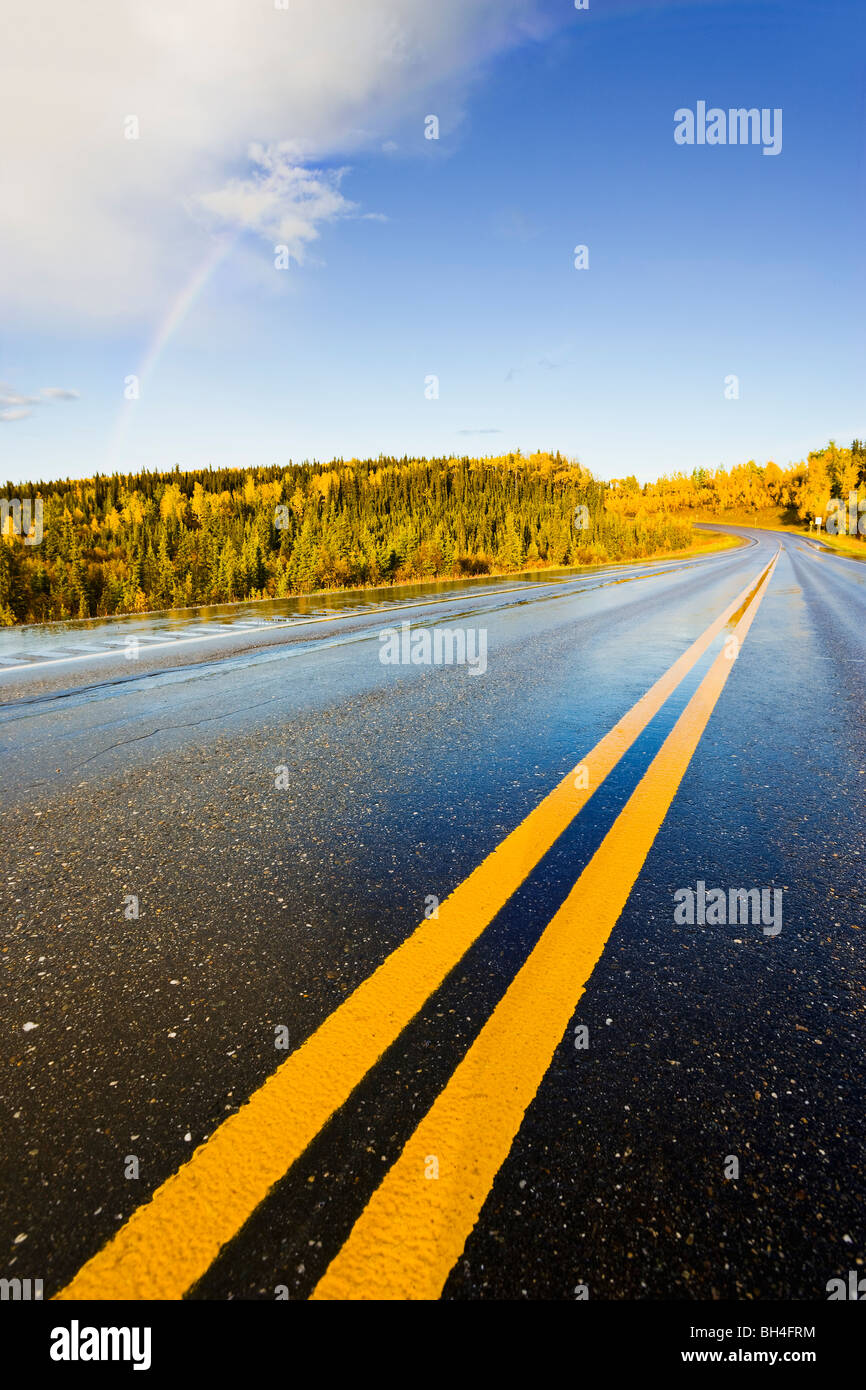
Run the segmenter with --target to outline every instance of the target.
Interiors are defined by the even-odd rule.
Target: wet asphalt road
[[[790,536],[743,531],[744,547],[686,563],[625,567],[546,584],[470,586],[392,614],[353,612],[324,624],[222,635],[206,643],[0,673],[3,832],[2,945],[2,1274],[44,1279],[46,1297],[64,1285],[117,1228],[278,1065],[276,1025],[298,1046],[423,918],[428,895],[444,898],[564,776],[783,546],[770,587],[649,857],[445,1290],[446,1299],[572,1298],[579,1283],[596,1299],[824,1298],[827,1281],[863,1264],[866,945],[863,704],[866,681],[866,568]],[[715,645],[426,1006],[192,1291],[192,1298],[273,1298],[277,1284],[307,1298],[391,1162],[445,1083],[625,803],[719,647]],[[709,885],[783,888],[784,927],[776,938],[750,926],[677,926],[673,893],[702,879]],[[487,668],[382,665],[379,630],[404,617],[418,624],[487,629]],[[574,1050],[575,1025],[589,1026],[589,1050]],[[724,1179],[727,1157],[739,1158],[739,1180]],[[128,894],[139,898],[138,920],[123,915]],[[139,1159],[139,1179],[125,1178],[129,1154]]]

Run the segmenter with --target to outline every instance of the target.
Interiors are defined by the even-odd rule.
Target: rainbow
[[[217,242],[180,291],[153,335],[139,363],[135,375],[138,379],[139,397],[145,397],[146,388],[167,345],[186,320],[193,306],[217,268],[226,260],[239,239],[239,233]],[[138,400],[124,399],[117,417],[108,450],[108,472],[135,471],[130,467],[124,467],[121,456]]]

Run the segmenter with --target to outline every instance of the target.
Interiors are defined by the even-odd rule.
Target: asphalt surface
[[[0,1082],[3,1275],[39,1278],[53,1295],[280,1065],[276,1027],[296,1049],[421,922],[430,896],[445,899],[782,549],[753,625],[646,862],[442,1295],[447,1299],[574,1298],[579,1284],[600,1299],[824,1298],[827,1281],[863,1265],[866,948],[863,703],[866,680],[866,567],[788,535],[735,528],[745,545],[700,559],[394,594],[215,619],[138,621],[139,654],[126,656],[127,627],[105,624],[16,639],[1,649],[3,1062]],[[630,796],[720,647],[718,640],[455,969],[187,1296],[208,1299],[307,1298]],[[697,884],[783,889],[784,928],[774,937],[751,925],[677,925],[673,895]],[[486,630],[486,667],[382,664],[381,630],[400,624]],[[588,1026],[589,1048],[574,1048],[576,1026]]]

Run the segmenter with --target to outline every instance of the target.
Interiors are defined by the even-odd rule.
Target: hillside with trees
[[[729,470],[696,469],[690,474],[675,474],[641,486],[634,477],[619,479],[609,484],[605,501],[606,510],[622,517],[648,517],[673,514],[701,519],[764,519],[789,525],[808,524],[819,516],[824,517],[831,497],[847,501],[851,490],[866,496],[866,444],[856,439],[849,448],[839,447],[832,440],[825,448],[809,453],[808,458],[783,470],[772,461],[760,466],[753,461]]]
[[[585,565],[668,554],[693,544],[692,521],[719,519],[806,522],[825,511],[829,499],[866,489],[866,446],[856,440],[849,449],[832,443],[788,469],[751,462],[727,471],[698,469],[640,485],[633,476],[602,484],[583,466],[556,453],[477,458],[355,460],[249,470],[145,473],[31,485],[29,493],[43,504],[43,535],[40,545],[26,546],[8,515],[0,550],[0,625],[147,611],[300,594],[324,589],[382,585],[554,566]],[[10,482],[0,492],[8,501],[25,491]]]
[[[551,566],[589,564],[668,552],[691,543],[690,525],[669,516],[634,519],[606,508],[607,489],[585,469],[555,453],[480,459],[378,459],[250,470],[149,473],[32,485],[29,492],[43,501],[43,537],[40,545],[27,547],[12,531],[11,515],[0,551],[0,624],[44,621],[291,595],[329,588],[378,585]],[[8,484],[1,492],[8,499],[21,495],[22,487]]]

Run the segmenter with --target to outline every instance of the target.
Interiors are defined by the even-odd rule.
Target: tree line
[[[866,500],[866,444],[856,439],[849,448],[831,443],[784,470],[772,462],[667,475],[641,486],[633,475],[603,483],[580,464],[557,453],[512,454],[487,458],[381,458],[254,469],[147,472],[35,484],[29,493],[42,504],[42,538],[38,545],[27,545],[8,506],[0,551],[0,626],[284,596],[331,588],[361,587],[535,568],[644,558],[689,546],[695,518],[773,512],[781,520],[807,522],[825,513],[831,497],[847,501],[852,490]],[[0,491],[0,501],[20,497],[21,487],[8,483]]]
[[[834,498],[847,502],[852,491],[866,498],[866,443],[855,439],[850,447],[840,447],[833,441],[784,470],[771,461],[760,467],[754,460],[729,470],[697,468],[691,474],[677,473],[640,486],[633,476],[611,482],[606,497],[606,507],[622,516],[654,516],[662,513],[683,515],[698,514],[723,517],[727,513],[775,512],[779,519],[791,524],[814,522],[816,517],[826,518],[829,501]]]
[[[29,494],[42,502],[42,540],[28,546],[8,514],[0,547],[0,625],[149,611],[345,588],[644,557],[688,546],[692,534],[689,523],[668,514],[629,516],[607,505],[611,490],[579,464],[553,452],[488,458],[381,458],[242,470],[147,472],[33,484]],[[7,501],[21,496],[22,486],[9,483],[0,492]]]

